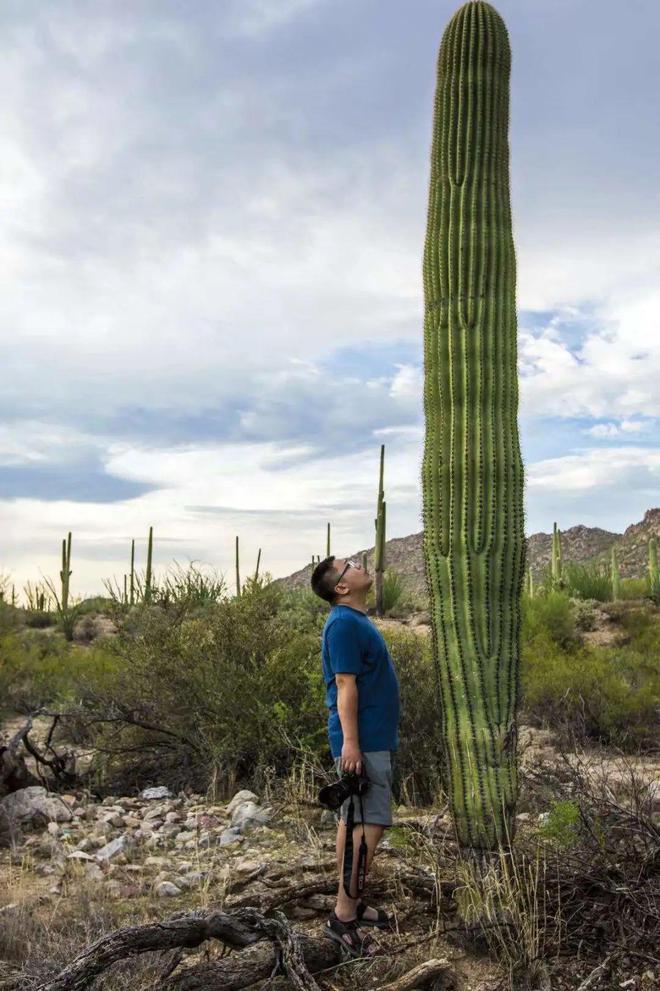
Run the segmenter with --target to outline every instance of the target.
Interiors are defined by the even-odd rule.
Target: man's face
[[[359,591],[368,590],[371,586],[373,582],[373,578],[363,569],[361,564],[358,560],[350,558],[346,559],[341,559],[335,558],[334,564],[334,568],[338,576],[342,575],[341,579],[334,590],[338,596],[348,595],[353,591]]]

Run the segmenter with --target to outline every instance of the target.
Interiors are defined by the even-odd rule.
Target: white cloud
[[[289,22],[293,19],[319,5],[324,0],[235,0],[230,6],[229,23],[236,32],[250,36],[258,35]]]
[[[660,489],[660,449],[627,447],[623,448],[609,447],[605,448],[589,449],[577,453],[536,462],[527,468],[527,484],[533,496],[534,490],[568,492],[598,489],[602,497],[606,496],[608,489],[632,490],[639,494],[644,490],[652,498],[656,498]]]
[[[608,299],[587,315],[577,317],[574,309],[569,310],[540,333],[534,333],[521,327],[519,334],[519,356],[521,372],[521,406],[526,416],[617,417],[627,424],[622,430],[633,431],[636,417],[660,417],[660,291],[648,289],[639,299],[623,292],[617,300]],[[582,327],[580,342],[572,347],[563,335],[562,325],[569,322]]]

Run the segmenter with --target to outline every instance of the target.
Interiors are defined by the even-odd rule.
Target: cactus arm
[[[500,16],[485,0],[473,0],[456,11],[444,34],[439,54],[424,269],[425,322],[424,345],[424,401],[426,430],[422,476],[425,558],[439,679],[450,802],[461,846],[487,850],[510,839],[517,793],[516,730],[521,595],[525,562],[523,495],[524,474],[517,425],[518,394],[515,295],[515,258],[509,201],[508,96],[510,53],[506,29]]]

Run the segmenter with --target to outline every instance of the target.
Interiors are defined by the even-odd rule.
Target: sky
[[[421,530],[423,247],[437,50],[455,0],[87,0],[5,0],[0,9],[0,78],[4,120],[0,134],[0,331],[3,377],[0,403],[0,572],[17,586],[58,575],[61,539],[72,530],[72,593],[90,595],[127,571],[132,537],[143,568],[148,528],[153,525],[156,572],[191,561],[232,575],[235,534],[240,536],[244,573],[251,569],[261,546],[263,567],[276,577],[294,571],[325,550],[325,521],[333,522],[333,552],[342,556],[372,544],[379,448],[385,442],[389,537]],[[660,502],[660,66],[660,6],[652,0],[614,0],[499,0],[511,41],[511,198],[516,249],[521,442],[526,474],[526,533],[583,523],[620,532]]]

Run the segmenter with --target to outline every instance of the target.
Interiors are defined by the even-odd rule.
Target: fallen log
[[[95,979],[115,963],[144,953],[196,947],[208,939],[215,939],[232,948],[241,949],[263,941],[269,941],[251,953],[210,964],[194,966],[178,975],[174,974],[159,983],[159,988],[178,989],[189,991],[215,988],[227,991],[246,987],[273,972],[275,967],[286,975],[296,991],[320,991],[308,968],[320,970],[339,962],[339,948],[329,941],[313,939],[293,931],[284,916],[279,913],[277,918],[266,918],[252,907],[231,912],[191,913],[162,922],[123,928],[110,933],[91,944],[54,978],[40,985],[37,991],[81,991],[91,986]]]

